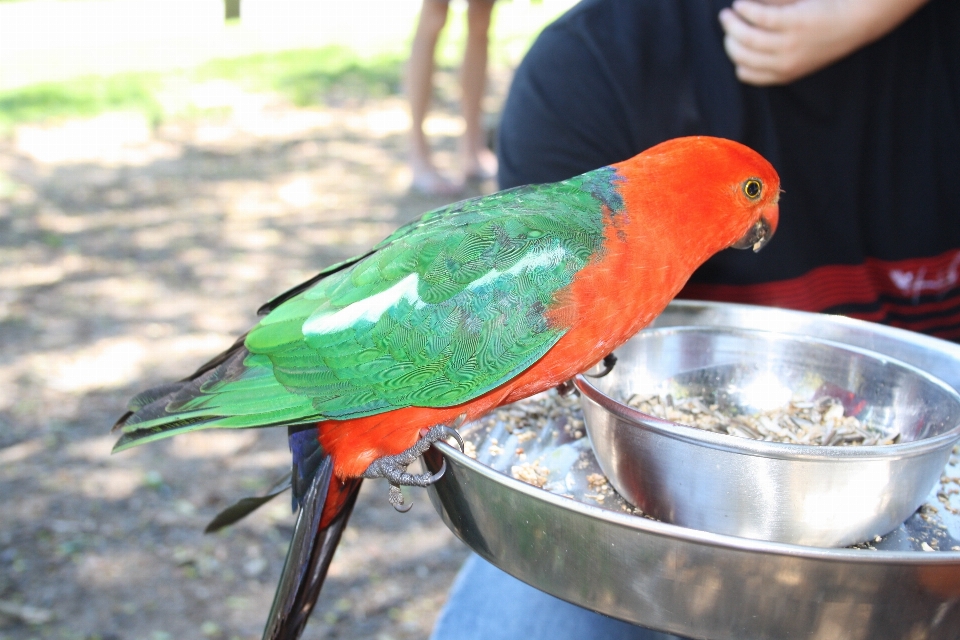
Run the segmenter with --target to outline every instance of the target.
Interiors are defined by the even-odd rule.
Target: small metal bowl
[[[619,360],[611,373],[601,379],[577,378],[588,434],[601,468],[620,495],[656,519],[690,528],[753,539],[826,547],[842,547],[881,536],[898,526],[920,506],[937,481],[960,434],[960,396],[948,385],[916,368],[880,354],[850,346],[801,336],[723,327],[673,327],[643,331],[616,352]],[[857,399],[861,422],[901,435],[898,444],[871,446],[825,446],[786,444],[746,439],[693,428],[644,414],[620,401],[634,394],[708,395],[747,413],[785,404],[789,400],[811,400],[824,389],[843,390]]]

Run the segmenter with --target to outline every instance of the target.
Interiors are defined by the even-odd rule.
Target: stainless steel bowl
[[[951,387],[914,367],[870,351],[809,337],[723,327],[673,327],[645,330],[617,351],[618,363],[607,377],[596,379],[578,378],[587,430],[601,468],[620,494],[654,518],[694,529],[747,538],[822,547],[845,546],[886,534],[907,519],[923,502],[938,479],[960,434],[960,397]],[[826,389],[849,392],[865,405],[856,416],[866,424],[900,436],[900,444],[833,447],[765,442],[715,433],[656,418],[629,407],[622,401],[635,393],[710,397],[745,414],[781,406],[790,400],[812,400]]]
[[[599,471],[591,448],[581,439],[572,442],[563,424],[549,424],[541,430],[539,456],[564,488],[552,493],[510,478],[510,459],[495,467],[462,454],[458,449],[440,443],[425,456],[427,469],[435,473],[446,458],[447,474],[427,491],[447,526],[478,554],[510,574],[549,594],[619,619],[684,636],[709,640],[782,640],[786,638],[926,640],[957,640],[960,627],[960,495],[950,494],[948,507],[940,498],[958,485],[949,478],[960,478],[960,455],[943,470],[946,481],[934,488],[926,503],[939,508],[916,513],[869,549],[808,547],[703,532],[623,513],[615,498],[597,502],[588,478]],[[655,326],[728,326],[815,336],[885,354],[918,367],[960,389],[960,345],[881,325],[832,316],[745,305],[675,300],[655,322]],[[509,424],[499,431],[463,433],[479,453],[489,450],[493,436],[503,443]],[[528,455],[533,460],[533,442],[525,442]]]

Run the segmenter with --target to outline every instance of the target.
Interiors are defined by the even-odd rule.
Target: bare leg
[[[494,4],[493,0],[470,0],[468,7],[468,35],[461,72],[462,94],[462,112],[465,122],[465,131],[461,149],[464,175],[469,179],[486,179],[496,176],[497,162],[493,153],[487,148],[482,125],[482,102],[485,90],[488,58],[488,34]]]
[[[459,192],[459,187],[442,176],[433,165],[430,156],[430,146],[423,129],[424,123],[432,96],[435,49],[439,35],[446,23],[448,11],[448,2],[441,0],[423,0],[421,11],[409,61],[407,77],[407,88],[412,120],[409,144],[409,155],[413,178],[413,188],[426,194],[451,195]]]

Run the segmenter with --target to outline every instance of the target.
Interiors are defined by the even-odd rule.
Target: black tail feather
[[[178,382],[168,383],[151,388],[136,395],[128,402],[127,412],[119,418],[112,428],[114,430],[162,417],[169,411],[176,411],[179,405],[198,395],[200,387],[205,383],[216,380],[235,373],[242,368],[242,363],[248,352],[244,346],[245,334],[237,339],[231,347],[204,364],[190,376]]]
[[[301,501],[301,506],[279,584],[263,636],[263,640],[297,640],[305,627],[317,600],[335,550],[351,513],[358,494],[360,483],[355,481],[347,490],[351,493],[338,517],[326,529],[318,530],[332,475],[332,461],[328,456],[319,467]]]
[[[131,399],[128,404],[128,409],[133,412],[138,411],[164,397],[176,393],[183,386],[183,382],[174,382],[165,384],[148,389],[138,394]]]
[[[221,365],[239,352],[247,353],[244,344],[248,333],[245,333],[236,339],[233,345],[202,365],[192,374],[180,382],[193,380],[201,376],[208,371]]]
[[[242,519],[283,492],[291,488],[292,473],[288,472],[274,483],[264,496],[246,497],[229,506],[217,514],[205,528],[204,533],[213,533],[233,524]]]

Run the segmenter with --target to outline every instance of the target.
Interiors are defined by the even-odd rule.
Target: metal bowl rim
[[[895,341],[921,347],[925,350],[943,352],[951,352],[956,359],[960,361],[960,344],[932,336],[900,328],[836,314],[823,313],[752,304],[686,299],[674,299],[669,306],[674,310],[693,310],[738,311],[743,314],[767,316],[779,316],[786,319],[809,318],[812,324],[819,324],[825,326],[836,325]],[[656,318],[651,329],[669,328],[673,326],[705,326],[722,327],[728,325],[679,325],[655,326]],[[805,335],[781,331],[785,335],[805,337]],[[839,341],[834,341],[846,347],[854,347],[854,345]]]
[[[597,507],[541,489],[511,477],[462,453],[459,449],[444,442],[437,442],[433,446],[444,456],[480,475],[536,500],[545,501],[555,506],[584,516],[649,534],[683,540],[693,543],[738,551],[757,552],[771,555],[797,557],[814,560],[839,561],[874,564],[940,565],[946,563],[960,565],[960,551],[939,551],[935,552],[909,551],[871,551],[843,548],[823,548],[745,538],[697,530]]]
[[[875,459],[908,458],[928,454],[960,439],[960,422],[951,429],[939,435],[911,442],[867,447],[830,447],[761,441],[718,434],[649,415],[618,401],[601,391],[582,375],[575,376],[574,383],[580,392],[605,410],[635,427],[647,430],[676,440],[737,454],[785,460],[809,460],[841,463],[853,460],[861,461]],[[912,365],[881,353],[839,342],[796,334],[716,325],[705,326],[689,325],[666,326],[643,330],[642,334],[699,333],[746,334],[828,346],[844,351],[852,352],[903,368],[941,389],[960,407],[960,394],[944,381]]]

